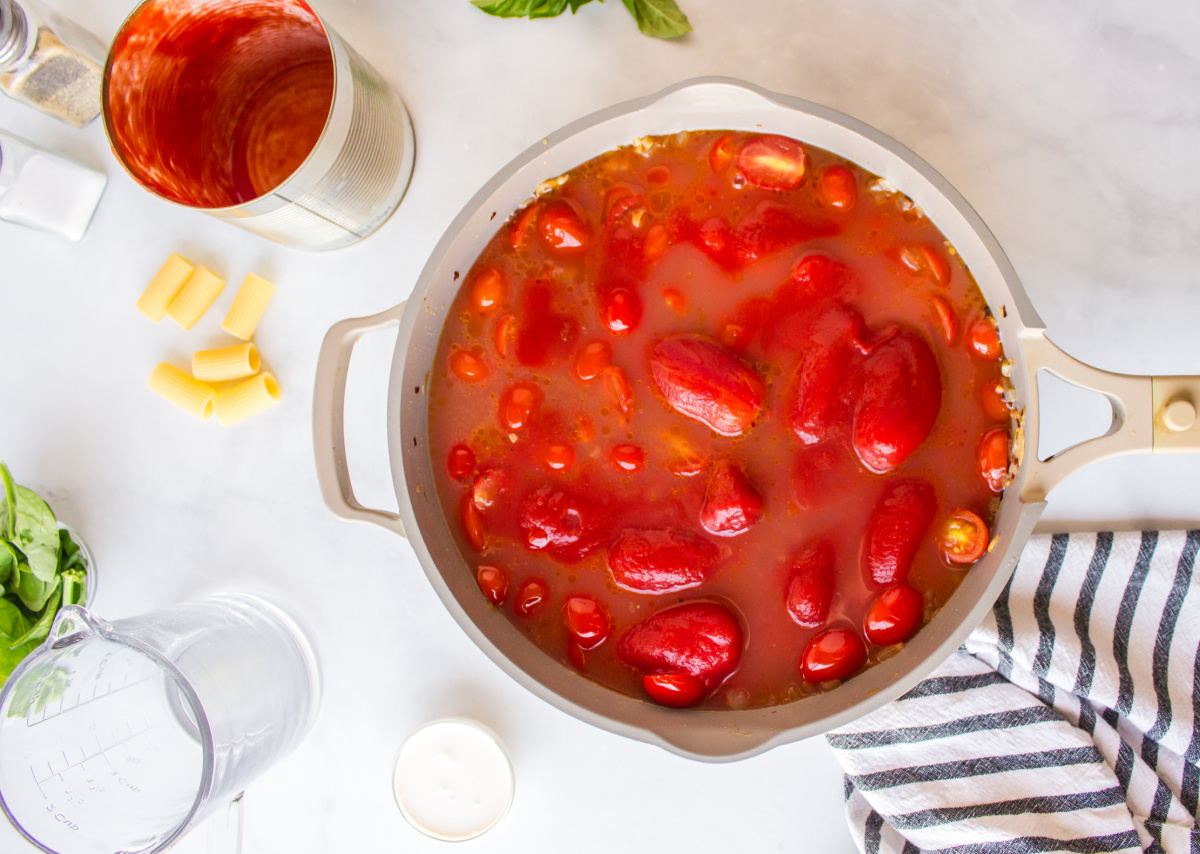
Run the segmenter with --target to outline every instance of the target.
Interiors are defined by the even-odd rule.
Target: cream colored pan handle
[[[1021,349],[1028,367],[1029,393],[1034,406],[1029,408],[1025,428],[1023,499],[1027,502],[1039,502],[1068,475],[1089,464],[1109,457],[1141,452],[1200,452],[1200,376],[1169,376],[1157,377],[1116,374],[1092,367],[1068,355],[1049,340],[1042,329],[1022,329]],[[1043,461],[1036,458],[1039,432],[1037,373],[1045,370],[1072,384],[1103,394],[1112,406],[1113,420],[1107,433],[1064,450]]]
[[[400,322],[406,303],[402,303],[374,316],[348,319],[335,324],[324,337],[319,356],[314,389],[313,418],[313,432],[318,480],[324,501],[336,516],[350,520],[375,523],[407,538],[400,516],[396,513],[364,507],[355,497],[350,479],[345,447],[344,412],[347,372],[354,347],[361,334],[396,327]]]

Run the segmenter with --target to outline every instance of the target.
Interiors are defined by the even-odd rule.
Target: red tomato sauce
[[[193,207],[216,208],[233,206],[264,196],[286,181],[304,162],[322,135],[334,96],[334,62],[328,38],[318,16],[301,0],[243,0],[235,3],[158,0],[139,7],[113,43],[106,96],[114,147],[141,184],[171,200]]]
[[[981,323],[995,331],[982,296],[953,248],[912,202],[854,164],[794,140],[745,133],[694,132],[645,140],[594,159],[571,171],[503,225],[469,271],[443,331],[429,383],[431,447],[442,505],[485,596],[546,653],[612,689],[666,704],[736,709],[772,705],[821,691],[890,655],[942,606],[970,567],[972,527],[954,527],[955,560],[947,559],[944,530],[954,513],[965,509],[989,525],[999,504],[993,449],[980,450],[985,432],[1008,429],[1001,351],[972,344],[987,334],[959,335]]]

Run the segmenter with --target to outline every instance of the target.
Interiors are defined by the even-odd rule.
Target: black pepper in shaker
[[[106,51],[102,43],[86,30],[35,0],[0,0],[0,88],[14,98],[77,127],[83,127],[100,113],[102,77]]]

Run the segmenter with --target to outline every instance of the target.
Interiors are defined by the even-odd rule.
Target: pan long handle
[[[1025,474],[1021,495],[1026,502],[1039,502],[1068,475],[1085,466],[1105,458],[1138,452],[1200,452],[1200,376],[1142,376],[1118,374],[1098,369],[1077,360],[1054,345],[1041,329],[1023,329],[1021,335],[1021,349],[1027,364],[1031,399],[1036,402],[1038,394],[1037,373],[1045,370],[1072,384],[1103,394],[1112,406],[1113,417],[1109,430],[1102,436],[1085,441],[1042,460],[1037,459],[1038,426],[1037,407],[1025,425]]]
[[[335,324],[324,337],[319,356],[314,389],[313,418],[313,432],[318,480],[324,501],[336,516],[350,520],[374,523],[408,538],[398,513],[364,507],[355,496],[350,478],[345,447],[344,413],[347,372],[354,347],[360,336],[368,332],[382,330],[399,325],[406,303],[369,317],[348,319]]]

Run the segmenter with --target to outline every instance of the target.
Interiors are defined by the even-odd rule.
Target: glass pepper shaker
[[[106,51],[102,43],[89,32],[35,0],[0,0],[0,88],[14,98],[78,127],[82,127],[96,117],[101,109],[101,84]]]

